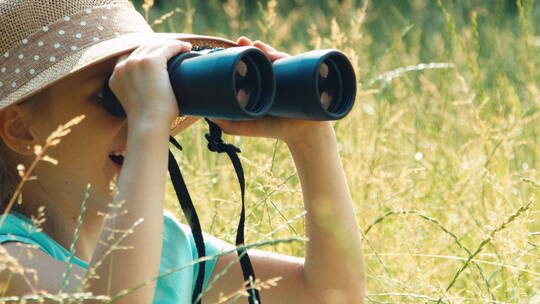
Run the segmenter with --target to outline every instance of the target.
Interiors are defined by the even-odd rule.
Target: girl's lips
[[[125,146],[123,148],[113,151],[108,155],[110,160],[118,167],[121,167],[123,163],[124,159]]]
[[[122,165],[116,162],[111,159],[110,159],[114,166],[118,168],[119,169],[123,168],[122,167]]]
[[[110,152],[109,154],[115,154],[115,153],[117,154],[124,153],[126,149],[126,147],[121,147],[121,148]]]

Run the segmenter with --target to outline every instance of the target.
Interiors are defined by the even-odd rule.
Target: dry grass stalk
[[[149,13],[150,9],[154,6],[154,0],[144,0],[143,4],[142,5],[143,11],[144,9],[145,19],[148,23],[149,21]]]
[[[174,8],[176,9],[172,10],[171,11],[164,14],[152,22],[151,25],[152,27],[156,25],[160,25],[161,24],[169,18],[176,14],[183,13],[185,12],[179,8]]]
[[[232,30],[235,35],[237,34],[240,27],[240,24],[238,18],[241,11],[241,9],[239,5],[238,0],[228,0],[226,3],[222,4],[223,9],[226,14],[230,19],[230,25]]]
[[[239,289],[232,293],[227,295],[220,293],[218,302],[215,302],[215,304],[222,304],[232,300],[236,299],[241,296],[250,297],[246,287],[249,281],[245,281],[243,286]],[[276,278],[271,278],[265,281],[263,281],[256,279],[252,286],[255,289],[260,291],[262,289],[269,289],[273,287],[277,286],[277,282],[283,278],[281,277],[274,277]]]

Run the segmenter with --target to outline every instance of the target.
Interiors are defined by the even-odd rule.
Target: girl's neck
[[[20,206],[17,211],[29,218],[36,217],[42,231],[67,250],[69,250],[73,242],[78,220],[80,214],[80,210],[76,208],[71,208],[67,202],[57,202],[54,204],[41,204],[41,206],[47,206],[40,215],[39,207],[26,203]],[[88,208],[82,218],[77,240],[75,244],[75,255],[82,260],[86,262],[90,261],[96,246],[103,223],[103,217],[98,215],[98,211]],[[55,206],[61,206],[60,210]],[[45,221],[41,222],[42,218]]]

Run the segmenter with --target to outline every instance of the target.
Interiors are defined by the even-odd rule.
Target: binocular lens
[[[341,99],[342,91],[343,91],[342,86],[341,74],[336,64],[332,59],[328,58],[321,65],[319,69],[318,86],[319,90],[320,102],[325,110],[332,112],[339,112],[341,108],[338,101]]]
[[[234,82],[237,101],[241,107],[247,111],[256,112],[261,105],[258,104],[258,100],[260,100],[261,76],[255,62],[249,57],[247,56],[238,61],[235,68]]]

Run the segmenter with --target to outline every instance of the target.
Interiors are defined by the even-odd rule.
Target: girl
[[[2,296],[17,296],[44,291],[51,294],[76,291],[88,269],[96,269],[87,289],[94,295],[115,295],[197,258],[190,230],[163,210],[167,165],[168,138],[192,124],[198,118],[188,117],[178,123],[179,108],[168,78],[166,63],[174,55],[192,49],[190,42],[227,45],[225,40],[192,35],[154,33],[128,0],[78,0],[45,2],[40,0],[0,0],[0,73],[0,157],[5,166],[1,197],[6,204],[13,192],[13,185],[21,180],[12,175],[19,163],[29,168],[35,157],[32,146],[43,145],[53,130],[82,113],[86,117],[45,154],[59,161],[56,166],[41,162],[32,172],[39,180],[27,182],[22,191],[23,203],[8,215],[0,230],[1,252],[16,258],[23,267],[33,269],[39,280],[35,281],[24,274],[13,274],[6,270],[0,273]],[[307,241],[305,259],[256,250],[248,250],[258,280],[283,277],[275,287],[260,291],[263,303],[363,303],[364,277],[359,234],[331,123],[267,117],[253,121],[212,120],[228,134],[274,138],[284,141],[290,150],[301,182],[305,207]],[[196,266],[159,279],[118,299],[118,303],[190,303]],[[235,263],[202,297],[204,303],[217,302],[220,293],[229,294],[237,291],[243,279],[239,264]],[[99,93],[106,78],[111,73],[110,86],[126,111],[127,119],[112,116],[99,102]],[[204,286],[238,257],[235,252],[207,262]],[[71,257],[67,250],[72,243],[83,194],[88,183],[92,185],[84,218],[75,247],[76,257]],[[261,42],[242,37],[233,45],[258,47],[272,61],[288,56]],[[205,234],[206,254],[211,255],[235,247]],[[131,249],[117,250],[100,260],[119,237],[115,231],[124,231],[139,223],[120,245]],[[45,206],[46,218],[41,231],[34,229],[29,217],[39,213],[40,206]],[[108,185],[116,174],[118,194],[112,195]],[[63,276],[68,262],[74,263],[65,286]],[[124,154],[123,165],[116,164],[110,157],[115,154]],[[37,245],[31,248],[22,247],[23,243]],[[324,219],[332,219],[332,226],[325,224]]]

